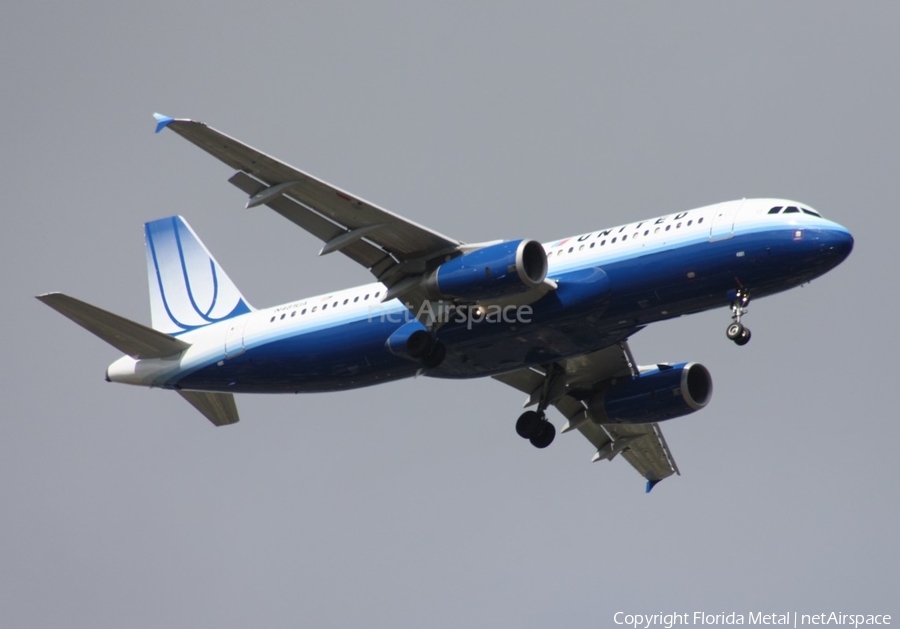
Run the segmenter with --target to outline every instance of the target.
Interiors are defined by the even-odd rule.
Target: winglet
[[[152,114],[157,121],[155,133],[158,133],[166,127],[176,119],[157,113]]]
[[[661,479],[654,480],[650,480],[648,479],[646,484],[646,488],[645,493],[650,493],[654,486],[659,483]]]

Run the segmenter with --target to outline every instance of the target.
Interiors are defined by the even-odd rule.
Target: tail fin
[[[175,335],[250,312],[252,308],[184,219],[178,215],[146,223],[145,227],[152,328],[162,332]]]

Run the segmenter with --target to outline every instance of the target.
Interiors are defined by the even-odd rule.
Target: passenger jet
[[[593,460],[611,460],[620,454],[646,479],[646,491],[678,470],[658,423],[695,412],[709,404],[713,389],[709,370],[695,362],[637,366],[626,340],[650,323],[721,307],[731,308],[726,337],[740,346],[751,340],[743,319],[750,301],[804,284],[839,265],[853,249],[852,234],[804,203],[779,199],[741,199],[670,214],[548,242],[526,239],[467,244],[400,217],[258,151],[202,123],[157,115],[157,133],[168,128],[236,170],[228,181],[248,196],[247,207],[266,206],[323,241],[319,256],[340,252],[369,270],[376,282],[263,309],[253,308],[182,217],[172,216],[144,224],[151,307],[150,328],[58,292],[38,296],[40,300],[126,354],[107,368],[107,381],[175,390],[217,427],[239,421],[233,393],[289,393],[339,391],[415,376],[462,379],[488,376],[526,394],[525,411],[515,424],[517,434],[539,449],[550,445],[557,431],[545,413],[553,405],[565,419],[561,432],[578,431],[594,446]]]

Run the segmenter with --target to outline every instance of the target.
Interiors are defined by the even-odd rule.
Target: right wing
[[[680,474],[658,424],[627,424],[597,423],[584,402],[616,378],[630,378],[637,372],[627,342],[623,341],[595,352],[560,361],[537,368],[526,368],[500,375],[493,378],[530,395],[524,406],[536,404],[543,396],[568,419],[561,432],[567,432],[577,428],[597,449],[592,461],[613,460],[619,453],[647,480],[647,492],[661,480],[673,474]]]
[[[388,299],[418,289],[418,279],[432,260],[444,257],[456,257],[464,247],[460,241],[443,235],[383,209],[263,153],[198,121],[169,118],[156,113],[157,133],[164,128],[170,129],[238,171],[228,181],[249,195],[247,207],[266,205],[325,242],[319,255],[339,251],[370,270],[377,279],[388,287]]]

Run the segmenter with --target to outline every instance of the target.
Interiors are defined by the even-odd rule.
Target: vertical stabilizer
[[[152,327],[162,332],[175,335],[250,312],[252,308],[183,218],[176,216],[145,223],[145,228]]]

